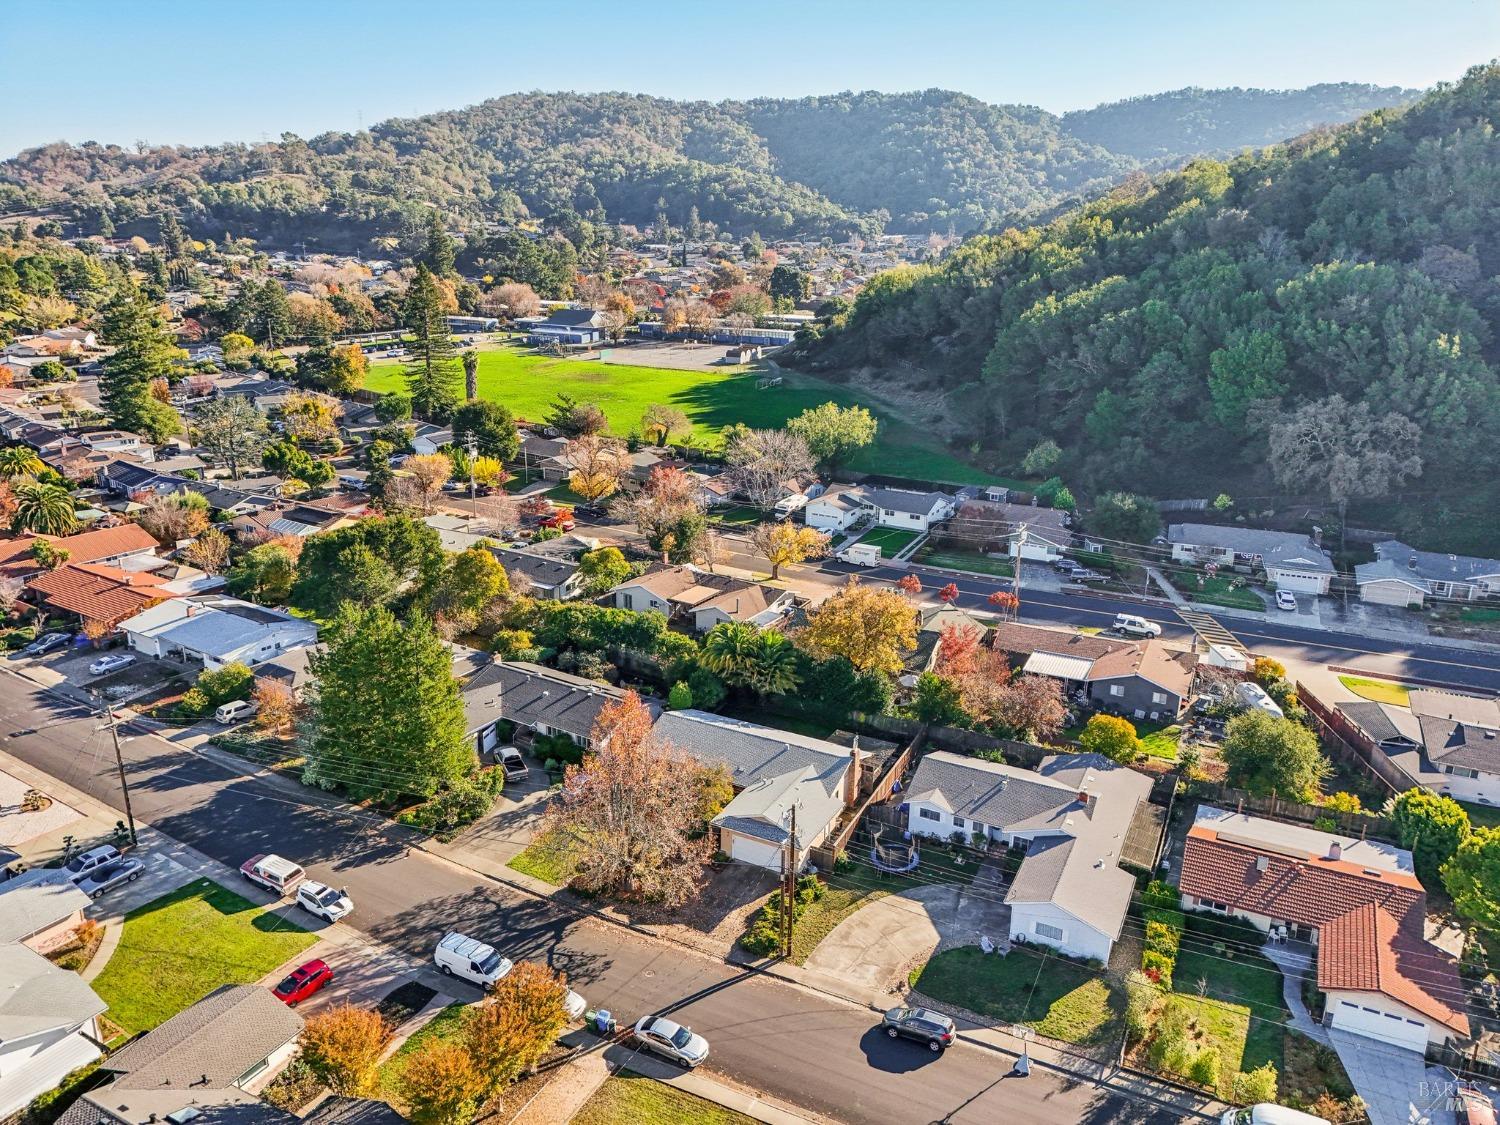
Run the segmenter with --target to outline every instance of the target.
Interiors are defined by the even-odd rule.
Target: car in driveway
[[[334,972],[323,959],[315,959],[296,968],[273,989],[274,995],[288,1005],[293,1006],[312,996],[332,982],[335,977]]]
[[[144,871],[144,864],[136,858],[122,857],[104,863],[94,868],[76,883],[79,889],[94,899],[98,899],[111,890],[126,883],[136,881]]]
[[[951,1018],[941,1013],[921,1008],[897,1007],[884,1012],[882,1026],[887,1036],[893,1039],[906,1038],[925,1043],[932,1053],[940,1053],[953,1043],[956,1033],[956,1026]]]
[[[103,865],[120,859],[123,855],[118,848],[112,845],[101,845],[74,856],[64,867],[69,881],[76,884],[97,868]]]
[[[308,912],[329,922],[337,922],[352,912],[354,905],[346,889],[332,887],[315,881],[304,880],[297,886],[296,903]]]
[[[1277,590],[1275,596],[1276,607],[1280,610],[1294,612],[1298,611],[1298,604],[1295,594],[1287,590]]]
[[[122,653],[117,653],[99,657],[88,666],[88,670],[91,675],[105,675],[119,670],[134,664],[137,659],[134,654]]]
[[[67,645],[71,639],[71,634],[64,632],[51,632],[43,635],[30,644],[19,650],[20,656],[33,657],[40,656]]]
[[[495,756],[506,781],[518,781],[523,780],[529,775],[529,769],[519,749],[514,746],[504,746],[495,751]]]
[[[695,1068],[707,1059],[709,1052],[708,1041],[688,1028],[664,1017],[656,1016],[641,1017],[632,1029],[632,1038],[642,1048],[653,1052],[688,1069]]]

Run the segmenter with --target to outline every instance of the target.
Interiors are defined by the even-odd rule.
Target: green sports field
[[[480,397],[505,403],[521,419],[539,421],[558,394],[566,392],[579,401],[597,403],[607,414],[611,431],[622,436],[637,428],[644,410],[654,402],[678,406],[693,420],[696,437],[712,441],[723,427],[738,421],[755,428],[775,428],[804,410],[831,400],[845,406],[862,402],[850,389],[789,373],[783,385],[759,391],[754,374],[607,365],[596,361],[537,356],[509,346],[480,352],[478,383]],[[985,483],[992,478],[952,455],[914,426],[876,410],[882,426],[875,445],[862,451],[850,465],[852,469],[938,482]],[[372,365],[366,385],[368,389],[381,393],[406,387],[399,362]]]

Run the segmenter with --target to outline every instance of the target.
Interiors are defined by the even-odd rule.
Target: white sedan
[[[88,670],[91,675],[102,675],[119,670],[136,662],[136,656],[129,654],[113,654],[101,657],[90,664]]]
[[[689,1069],[696,1067],[708,1058],[709,1046],[706,1040],[689,1029],[663,1017],[646,1016],[639,1020],[632,1029],[632,1037],[643,1048],[654,1052]]]
[[[346,890],[333,888],[327,885],[311,881],[303,881],[298,888],[296,898],[297,904],[314,915],[330,922],[337,922],[352,912],[354,905]]]
[[[1278,590],[1275,595],[1276,604],[1278,609],[1286,611],[1296,612],[1299,608],[1295,594],[1287,590]]]

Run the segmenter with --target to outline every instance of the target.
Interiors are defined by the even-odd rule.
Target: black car
[[[57,648],[65,646],[70,642],[71,638],[70,634],[63,632],[53,632],[42,636],[21,650],[23,656],[36,656],[43,655]]]
[[[933,1053],[940,1053],[954,1042],[956,1028],[953,1020],[945,1015],[927,1009],[898,1007],[885,1012],[882,1025],[890,1038],[904,1037],[924,1042]]]

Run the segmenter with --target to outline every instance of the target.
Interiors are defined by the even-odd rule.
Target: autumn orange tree
[[[799,564],[810,558],[819,557],[827,553],[831,537],[815,529],[784,522],[761,522],[750,534],[751,544],[771,563],[771,579],[778,579],[781,566]]]
[[[915,647],[917,634],[917,613],[905,597],[895,589],[866,586],[851,576],[847,584],[809,615],[808,624],[796,635],[800,645],[819,657],[843,656],[859,671],[895,674],[902,669],[904,655]]]
[[[568,1022],[566,1003],[568,989],[564,980],[546,966],[532,962],[519,962],[493,986],[491,1002],[466,1011],[460,1040],[486,1084],[486,1094],[491,1097],[537,1065]]]
[[[257,728],[277,736],[289,735],[301,707],[291,688],[273,680],[259,680],[252,694],[252,699],[258,707],[255,720]]]
[[[353,1007],[346,1003],[307,1018],[300,1040],[301,1058],[318,1078],[338,1095],[359,1096],[369,1092],[374,1086],[378,1062],[392,1032],[384,1018],[375,1011]]]
[[[401,1073],[400,1086],[402,1095],[410,1110],[409,1116],[416,1125],[466,1125],[473,1120],[485,1093],[487,1082],[467,1049],[461,1044],[431,1036],[423,1041],[407,1059]]]
[[[700,874],[713,848],[697,816],[705,768],[688,755],[654,737],[651,714],[634,691],[602,708],[591,733],[595,751],[567,771],[562,789],[547,811],[549,826],[571,840],[576,853],[576,884],[585,890],[617,893],[676,906],[697,893]]]
[[[976,626],[953,624],[941,631],[934,671],[957,688],[961,708],[979,724],[1007,737],[1037,739],[1048,738],[1060,731],[1067,719],[1066,703],[1058,681],[1033,675],[1014,676],[1005,655],[982,643],[983,630]]]

